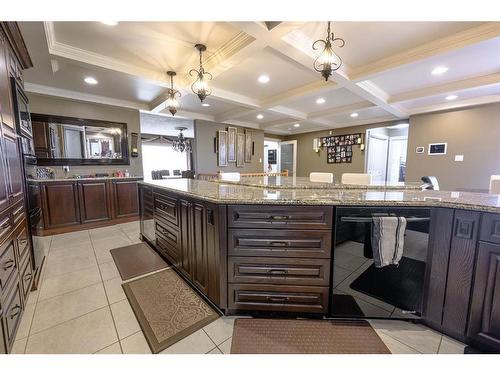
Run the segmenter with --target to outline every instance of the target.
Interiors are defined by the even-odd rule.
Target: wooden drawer
[[[2,322],[7,350],[10,351],[14,342],[16,332],[20,322],[22,315],[23,310],[20,285],[17,281],[14,286],[11,290],[9,294],[4,300],[2,304]]]
[[[12,217],[13,225],[14,227],[20,223],[25,217],[24,203],[25,202],[21,201],[12,208]]]
[[[257,206],[247,205],[233,205],[228,207],[228,227],[237,228],[276,228],[299,229],[331,229],[332,223],[332,207],[304,206],[267,206],[263,205]]]
[[[18,267],[15,254],[15,248],[13,239],[9,239],[0,246],[0,295],[4,294],[6,288],[10,281],[12,277],[17,277]]]
[[[179,214],[178,203],[177,199],[172,197],[166,196],[162,194],[155,193],[153,201],[154,211],[154,215],[176,226],[180,225],[179,224]]]
[[[159,221],[155,221],[156,243],[160,249],[169,259],[172,263],[177,264],[179,260],[180,252],[181,241],[179,232],[177,229]]]
[[[30,249],[29,234],[26,221],[25,221],[16,229],[15,240],[17,244],[19,264],[24,264],[25,259],[29,256]]]
[[[496,214],[483,214],[480,236],[480,240],[490,242],[496,243],[500,243],[500,215]]]
[[[328,313],[328,287],[304,286],[272,285],[242,284],[228,284],[228,308],[234,310],[267,311],[304,313]]]
[[[228,282],[235,283],[256,283],[279,284],[306,285],[329,286],[330,272],[330,259],[324,259],[277,258],[262,257],[229,257],[228,262]]]
[[[20,281],[21,285],[21,289],[23,297],[23,299],[25,302],[31,289],[33,278],[34,277],[33,272],[31,260],[31,257],[28,257],[21,268]]]
[[[259,256],[282,257],[321,258],[330,258],[331,250],[331,235],[330,231],[268,230],[232,229],[228,231],[228,254],[234,256]]]
[[[11,233],[13,229],[12,223],[10,215],[10,213],[8,210],[1,214],[0,219],[0,243],[1,243],[8,238]]]

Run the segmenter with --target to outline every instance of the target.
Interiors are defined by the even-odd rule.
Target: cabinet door
[[[32,121],[32,126],[33,138],[35,150],[36,157],[41,158],[50,158],[50,144],[48,134],[47,123],[40,121]]]
[[[84,223],[104,221],[111,219],[111,213],[109,191],[109,184],[105,181],[101,181],[97,182],[78,182],[79,201],[81,222]]]
[[[500,245],[497,245],[481,242],[478,249],[477,263],[475,273],[475,278],[468,329],[468,336],[475,344],[488,350],[496,351],[500,351]]]
[[[192,261],[191,274],[193,282],[203,293],[208,294],[208,270],[207,225],[207,212],[203,204],[197,203],[192,204],[192,216],[193,220],[192,225],[192,236],[191,257]]]
[[[140,214],[140,229],[141,233],[145,238],[155,244],[155,226],[153,212],[153,193],[152,188],[143,185],[139,185],[139,192]]]
[[[4,132],[4,142],[6,157],[6,163],[8,175],[9,176],[8,187],[11,203],[21,198],[23,193],[23,174],[21,158],[16,135],[10,133]]]
[[[8,182],[8,177],[6,161],[4,155],[6,155],[3,142],[0,135],[0,211],[2,211],[9,206],[9,196],[8,185],[7,180]],[[1,136],[1,131],[0,134]]]
[[[137,181],[112,181],[113,189],[114,215],[115,218],[120,218],[136,216],[139,214],[138,193],[138,186]]]
[[[42,206],[44,222],[46,228],[53,228],[79,224],[80,220],[77,182],[56,182],[54,183],[44,183],[42,186]],[[62,201],[66,204],[61,204]]]
[[[2,123],[7,127],[13,132],[15,132],[14,116],[12,100],[12,95],[10,86],[10,82],[8,68],[9,48],[7,42],[2,34],[0,32],[0,109],[2,116]]]
[[[190,202],[182,199],[180,201],[180,230],[181,234],[180,255],[179,266],[180,264],[180,270],[186,277],[190,278],[191,272],[191,247],[192,239],[191,235],[192,231],[192,206]]]

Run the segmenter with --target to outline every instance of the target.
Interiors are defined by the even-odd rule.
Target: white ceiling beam
[[[175,115],[176,118],[197,119],[210,121],[214,121],[214,116],[197,112],[183,110],[179,110]],[[170,115],[171,115],[169,111],[165,108],[162,110],[158,112],[160,113]]]
[[[500,36],[500,22],[488,22],[488,23],[436,40],[391,56],[386,57],[358,68],[354,69],[350,72],[350,78],[357,82],[369,79],[374,76],[387,71],[440,54],[469,46],[469,45]]]
[[[441,95],[453,92],[493,85],[500,85],[500,73],[493,74],[465,79],[463,80],[455,81],[411,91],[406,92],[390,96],[388,103],[396,103],[408,101],[431,96]]]
[[[489,95],[485,96],[473,98],[450,102],[445,103],[441,103],[433,105],[414,108],[407,109],[410,115],[414,115],[447,110],[463,108],[467,107],[487,104],[500,102],[500,95]]]
[[[48,86],[25,82],[24,86],[25,92],[48,96],[52,96],[76,100],[101,104],[120,107],[142,110],[149,110],[149,106],[145,103],[124,100],[101,96],[52,87]]]

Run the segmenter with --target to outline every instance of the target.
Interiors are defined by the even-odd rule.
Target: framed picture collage
[[[327,164],[347,163],[351,163],[353,155],[353,146],[361,144],[361,134],[346,134],[348,135],[329,136],[321,138],[321,143],[327,150]]]

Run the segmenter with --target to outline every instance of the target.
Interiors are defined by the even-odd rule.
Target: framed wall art
[[[249,161],[250,163],[252,158],[253,140],[253,133],[250,129],[245,129],[245,150],[244,161],[249,163]]]
[[[228,162],[236,162],[236,146],[237,128],[233,127],[229,127],[227,128],[228,136],[228,158],[227,156]]]
[[[228,132],[223,130],[219,130],[217,133],[217,165],[220,166],[227,166],[228,164]]]
[[[245,158],[245,134],[243,133],[237,133],[236,156],[236,166],[238,167],[242,167],[244,166]]]
[[[348,163],[352,163],[353,151],[353,146],[362,144],[362,137],[359,133],[357,134],[351,134],[335,136],[330,136],[321,138],[321,144],[327,147],[327,164]]]

